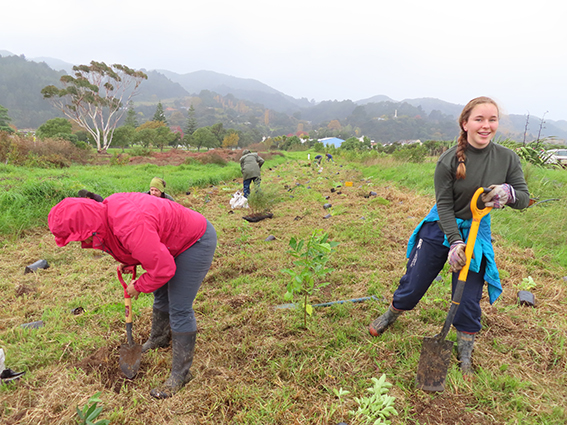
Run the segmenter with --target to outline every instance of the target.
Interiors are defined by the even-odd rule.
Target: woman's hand
[[[126,290],[130,297],[136,300],[137,300],[140,293],[140,292],[135,289],[134,285],[136,281],[132,281],[127,287]]]
[[[454,272],[458,272],[465,266],[466,262],[466,257],[465,250],[466,246],[464,242],[460,241],[456,241],[451,245],[450,250],[448,255],[448,259],[450,266],[450,271],[454,273]]]
[[[515,192],[513,188],[508,184],[503,184],[501,185],[492,185],[488,188],[492,189],[490,192],[482,194],[481,199],[487,207],[492,207],[496,209],[503,208],[506,204],[510,204],[515,202]]]
[[[120,270],[122,274],[132,274],[136,266],[129,266],[124,264],[120,264]]]

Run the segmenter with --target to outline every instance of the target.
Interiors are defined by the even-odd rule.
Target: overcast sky
[[[365,0],[335,1],[289,0],[281,2],[253,0],[188,1],[106,0],[89,1],[83,0],[27,0],[4,2],[0,27],[0,49],[30,58],[52,57],[74,64],[88,64],[91,60],[123,64],[135,69],[165,69],[182,74],[200,70],[209,70],[238,77],[256,79],[292,97],[322,100],[357,100],[383,94],[397,101],[408,98],[431,97],[463,105],[476,96],[487,95],[497,100],[505,113],[536,116],[554,120],[567,119],[567,36],[565,7],[560,0],[481,0],[471,1],[447,0]]]

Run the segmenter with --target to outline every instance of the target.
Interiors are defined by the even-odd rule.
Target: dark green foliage
[[[67,119],[63,118],[55,118],[47,121],[38,128],[36,132],[36,136],[40,139],[60,137],[69,140],[65,135],[72,135],[72,124]],[[78,139],[76,136],[75,138],[77,141]]]
[[[124,149],[133,143],[136,132],[134,127],[127,125],[119,127],[115,130],[113,138],[113,146],[122,148],[122,152]]]
[[[188,112],[188,116],[187,123],[185,129],[186,136],[187,135],[191,135],[197,130],[198,126],[197,119],[196,121],[195,114],[195,109],[192,103],[191,105]]]
[[[162,102],[158,102],[158,104],[156,108],[156,110],[153,116],[153,121],[159,121],[167,124],[167,122],[162,104],[160,103]]]
[[[427,148],[417,143],[403,146],[395,151],[394,150],[393,156],[395,159],[410,162],[416,163],[420,163],[424,161],[428,152]]]
[[[369,138],[364,138],[366,139],[362,141],[355,137],[351,137],[343,142],[340,147],[340,149],[349,150],[366,150],[371,148],[371,144]]]
[[[136,112],[132,101],[130,101],[128,105],[127,115],[125,120],[124,125],[127,126],[134,128],[138,127],[139,125],[137,118]]]
[[[13,129],[9,126],[9,122],[11,121],[10,117],[8,115],[8,109],[0,105],[0,131],[14,132],[13,131]]]
[[[208,127],[202,127],[193,132],[192,138],[193,144],[199,151],[201,147],[212,148],[219,146],[218,140],[216,137]]]
[[[40,92],[45,85],[56,84],[64,73],[52,70],[44,63],[29,62],[22,56],[0,57],[0,99],[2,99],[2,105],[8,109],[14,125],[19,128],[36,128],[49,119],[63,115],[44,101]]]

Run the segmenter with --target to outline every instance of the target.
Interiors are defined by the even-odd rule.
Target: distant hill
[[[396,102],[396,101],[384,95],[378,95],[365,99],[359,100],[354,102],[355,104],[360,105],[371,103],[377,103],[387,101],[392,102]]]
[[[454,117],[457,120],[464,106],[450,103],[439,99],[433,98],[417,98],[415,99],[405,99],[400,102],[405,102],[415,107],[419,106],[428,114],[435,110],[440,112],[446,115]]]
[[[342,127],[339,137],[346,139],[356,132],[384,141],[404,139],[454,138],[458,131],[456,120],[463,106],[432,98],[419,98],[396,101],[385,95],[376,95],[365,99],[357,100],[310,102],[305,98],[297,99],[287,95],[257,80],[236,77],[205,70],[182,74],[166,70],[145,71],[149,79],[142,83],[139,94],[133,99],[142,117],[152,116],[158,101],[166,101],[169,113],[179,112],[175,120],[181,127],[186,117],[185,109],[195,102],[196,116],[201,126],[221,122],[226,126],[239,126],[253,129],[266,135],[287,134],[314,129],[325,130],[319,133],[329,133],[327,125],[332,121],[338,121]],[[54,58],[39,57],[28,60],[23,55],[17,56],[6,50],[0,50],[0,105],[6,107],[14,125],[20,128],[36,128],[47,120],[62,114],[41,97],[40,90],[47,85],[60,85],[59,80],[64,73],[72,73],[72,64]],[[547,121],[542,124],[540,117],[530,116],[526,131],[526,115],[510,115],[501,117],[499,134],[522,141],[526,132],[526,140],[531,141],[541,131],[541,137],[553,136],[562,140],[567,140],[567,121]]]
[[[1,56],[0,61],[0,105],[6,107],[12,124],[19,128],[36,128],[48,120],[63,115],[44,100],[40,90],[47,85],[56,84],[64,73],[55,71],[44,63],[31,62],[20,56]]]
[[[254,79],[245,79],[209,71],[203,70],[185,74],[179,74],[165,70],[156,70],[174,82],[178,83],[191,94],[197,94],[204,90],[208,90],[223,95],[231,94],[236,98],[250,101],[255,103],[262,104],[267,108],[281,112],[292,113],[300,108],[306,108],[313,105],[306,99],[296,99],[290,96],[284,94]]]
[[[71,76],[72,72],[72,69],[74,65],[61,60],[47,57],[37,57],[29,59],[29,60],[40,63],[43,62],[53,69],[59,71],[63,71]]]
[[[180,98],[187,97],[191,94],[178,83],[172,81],[163,74],[157,71],[144,71],[149,78],[141,84],[139,91],[135,98],[135,101],[150,101],[156,103],[164,99]]]

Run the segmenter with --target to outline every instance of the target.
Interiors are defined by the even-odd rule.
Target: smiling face
[[[158,197],[161,197],[162,192],[158,189],[154,187],[151,187],[150,190],[150,195]]]
[[[498,109],[494,104],[488,103],[481,103],[473,108],[467,120],[461,123],[463,129],[467,134],[467,140],[469,144],[476,148],[481,149],[485,148],[490,142],[493,139],[498,128],[499,121],[498,114]]]

